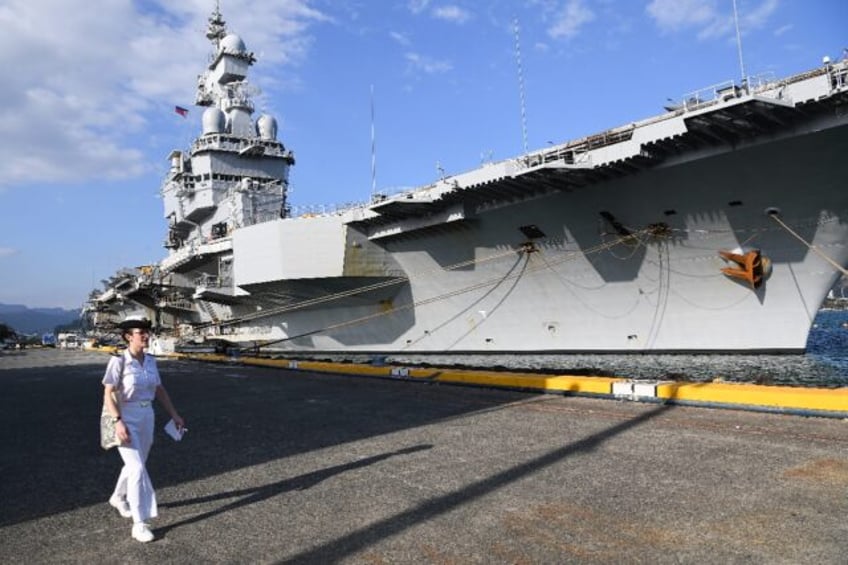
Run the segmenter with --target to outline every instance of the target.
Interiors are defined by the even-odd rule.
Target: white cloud
[[[453,5],[447,5],[434,8],[433,12],[433,16],[438,19],[461,24],[467,21],[471,18],[471,13],[460,7]]]
[[[451,70],[454,66],[448,61],[438,60],[412,52],[409,52],[404,55],[412,71],[421,71],[428,74],[437,74],[447,72]]]
[[[410,0],[408,3],[408,7],[410,11],[414,14],[418,14],[426,10],[429,4],[429,0]]]
[[[740,13],[740,26],[743,30],[748,29],[754,29],[761,28],[766,25],[768,21],[776,11],[779,4],[778,0],[764,0],[761,4],[748,12]]]
[[[452,4],[448,4],[436,6],[432,6],[430,0],[408,0],[407,7],[412,14],[416,16],[426,13],[436,19],[458,24],[462,24],[472,18],[472,13],[462,7]]]
[[[595,17],[594,13],[586,6],[583,0],[569,0],[564,7],[559,8],[553,24],[548,29],[548,34],[555,39],[569,39],[577,35],[583,25],[593,20]]]
[[[395,41],[402,46],[407,47],[411,45],[411,41],[407,35],[399,32],[392,31],[389,35]]]
[[[732,7],[721,5],[721,12],[716,0],[652,0],[645,10],[661,30],[674,33],[695,29],[698,39],[707,39],[724,37],[735,33],[734,15]],[[739,10],[739,27],[742,32],[763,27],[778,8],[779,0],[764,0],[758,4],[745,4],[746,11]]]
[[[781,26],[774,31],[774,35],[778,37],[783,35],[793,29],[794,26],[791,24]]]
[[[662,30],[675,32],[691,27],[708,25],[717,18],[714,0],[652,0],[646,8],[647,13],[652,17],[657,25]]]
[[[4,247],[0,247],[0,258],[1,258],[13,255],[18,252],[16,251],[18,250],[12,248]]]
[[[723,17],[717,16],[710,22],[702,27],[697,33],[697,39],[704,40],[732,36],[735,34],[735,26],[732,16],[727,15]]]
[[[125,178],[140,174],[150,167],[141,150],[153,134],[147,128],[169,116],[175,104],[190,105],[194,98],[196,76],[211,47],[203,34],[213,5],[206,0],[181,3],[153,0],[146,3],[105,0],[7,0],[0,8],[0,68],[4,69],[4,103],[0,108],[0,133],[7,141],[0,156],[0,187],[39,182],[78,181],[95,178]],[[327,18],[308,6],[309,0],[284,0],[256,10],[257,0],[228,0],[224,16],[231,31],[250,35],[249,48],[277,66],[298,62],[309,45],[308,27]]]

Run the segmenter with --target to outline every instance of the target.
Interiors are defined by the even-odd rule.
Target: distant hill
[[[59,326],[78,323],[80,319],[80,309],[70,310],[59,308],[32,308],[22,305],[12,305],[0,303],[0,322],[13,329],[20,334],[27,334],[53,332],[55,328]]]

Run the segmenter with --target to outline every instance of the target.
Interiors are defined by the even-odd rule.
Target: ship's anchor
[[[756,249],[743,254],[723,250],[719,250],[719,255],[727,261],[736,265],[722,268],[721,271],[730,278],[740,280],[746,283],[753,289],[759,288],[763,283],[766,276],[770,273],[771,263],[770,259],[763,256],[760,250]]]

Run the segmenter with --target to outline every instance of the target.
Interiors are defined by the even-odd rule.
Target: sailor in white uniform
[[[117,448],[124,464],[109,502],[122,516],[133,519],[132,537],[141,542],[150,542],[155,538],[147,522],[158,515],[155,492],[146,468],[146,462],[153,442],[154,420],[153,399],[157,399],[170,415],[179,430],[184,429],[184,422],[175,409],[166,390],[162,384],[155,357],[145,352],[149,339],[151,324],[149,320],[138,317],[131,317],[119,324],[128,347],[121,355],[110,358],[103,380],[104,390],[104,405],[115,421],[116,433],[123,444]]]

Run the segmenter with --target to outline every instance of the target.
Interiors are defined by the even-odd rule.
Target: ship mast
[[[223,19],[220,10],[219,2],[217,0],[215,10],[208,19],[208,24],[206,36],[215,46],[217,52],[221,40],[226,34],[226,23]]]

